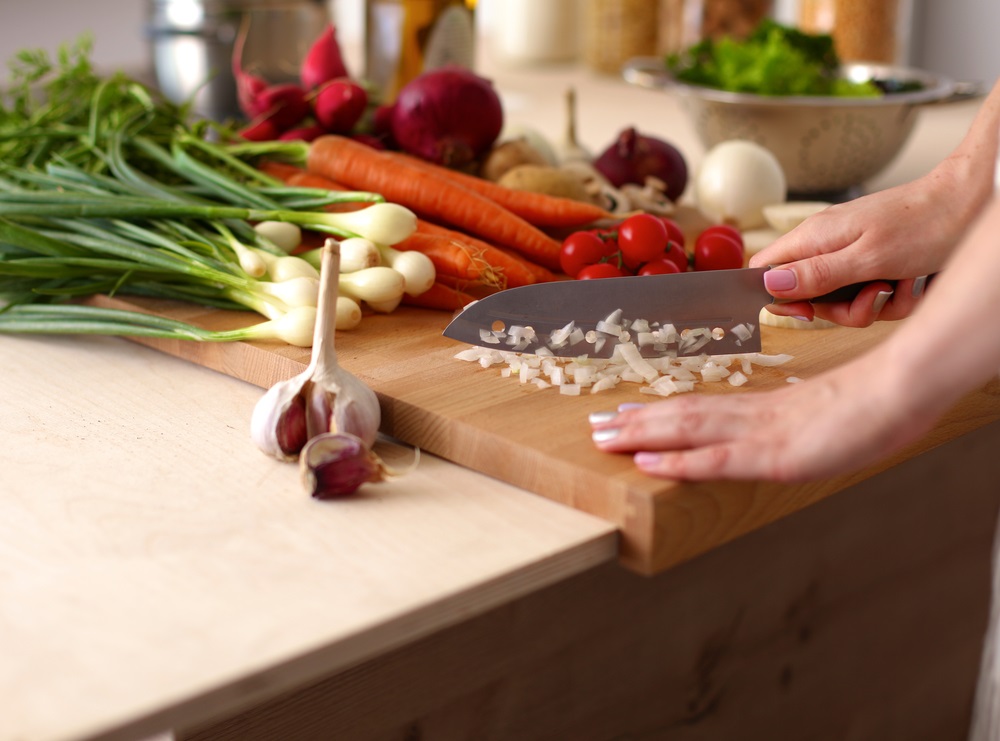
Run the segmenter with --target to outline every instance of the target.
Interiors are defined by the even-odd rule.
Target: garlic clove
[[[386,469],[380,458],[359,437],[344,433],[328,433],[311,438],[300,454],[300,474],[303,484],[310,496],[320,499],[328,499],[351,495],[363,484],[383,481],[386,476]]]

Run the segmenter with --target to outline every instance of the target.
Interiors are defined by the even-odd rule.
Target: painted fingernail
[[[593,431],[592,436],[593,442],[598,443],[608,442],[616,438],[620,433],[620,428],[607,428]]]
[[[640,467],[650,465],[657,463],[660,457],[660,454],[652,452],[638,452],[633,455],[633,460],[636,465]]]
[[[811,322],[812,318],[802,315],[793,315],[792,318],[800,321],[807,322]]]
[[[617,412],[613,411],[599,411],[588,414],[588,419],[591,424],[601,424],[609,421],[613,419],[617,416]]]
[[[642,408],[645,404],[637,402],[626,402],[618,405],[618,412],[622,412],[630,410]]]
[[[921,296],[925,288],[927,282],[928,276],[924,275],[917,278],[914,281],[912,289],[912,297],[917,298]]]
[[[782,291],[794,289],[797,284],[797,279],[793,270],[787,269],[772,269],[764,272],[764,284],[766,289],[770,291],[774,290],[778,291]]]
[[[873,313],[878,314],[883,308],[893,294],[893,291],[881,291],[877,294],[873,304]]]

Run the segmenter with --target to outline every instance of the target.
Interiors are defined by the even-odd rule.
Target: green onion
[[[252,226],[261,221],[285,222],[343,238],[362,236],[379,243],[397,243],[415,229],[415,215],[375,194],[287,186],[253,166],[259,156],[298,158],[305,156],[300,142],[247,146],[227,125],[193,120],[186,105],[176,105],[123,73],[101,78],[91,67],[87,39],[60,49],[55,61],[42,51],[23,50],[10,62],[11,80],[0,88],[0,163],[0,332],[95,332],[223,341],[285,333],[302,338],[300,323],[314,320],[315,280],[307,271],[284,270],[282,274],[299,275],[279,283],[268,280],[268,266],[295,260]],[[97,310],[78,301],[96,293],[136,295],[194,302],[213,307],[250,309],[271,320],[244,331],[212,332],[132,312]],[[360,211],[331,213],[325,207],[346,201],[372,204]]]

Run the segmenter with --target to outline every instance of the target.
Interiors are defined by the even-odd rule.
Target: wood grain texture
[[[851,741],[964,741],[988,609],[992,544],[1000,496],[999,425],[994,424],[880,474],[812,507],[652,578],[641,578],[605,565],[368,663],[207,726],[178,730],[179,741],[316,741],[320,739],[475,741],[699,741],[712,740]]]
[[[751,482],[676,483],[652,479],[636,472],[629,456],[601,454],[593,448],[586,419],[589,412],[613,408],[623,401],[650,401],[633,383],[605,392],[568,398],[551,389],[542,390],[499,377],[499,371],[456,360],[453,355],[464,346],[440,335],[451,316],[444,313],[403,307],[392,314],[366,317],[358,329],[337,334],[339,362],[375,389],[383,406],[383,432],[457,463],[612,522],[621,529],[621,560],[640,573],[656,573],[790,514],[885,469],[1000,418],[1000,391],[995,383],[966,397],[930,434],[891,459],[854,474],[798,485]],[[885,338],[896,325],[880,324],[863,330],[842,328],[807,331],[762,327],[764,352],[793,354],[794,360],[781,367],[755,369],[749,384],[737,390],[725,383],[701,384],[697,393],[745,393],[780,386],[791,376],[806,379],[855,356]],[[275,343],[216,345],[142,340],[148,345],[253,383],[267,386],[304,368],[309,351]],[[234,321],[232,316],[201,310],[192,320],[210,327]],[[172,315],[173,306],[161,303],[150,308]]]
[[[425,453],[414,471],[343,500],[313,501],[300,484],[297,466],[264,456],[249,439],[249,419],[261,389],[115,338],[0,336],[0,549],[0,741],[61,741],[91,739],[134,741],[161,730],[210,718],[248,700],[261,700],[378,655],[615,558],[617,535],[612,525]],[[412,460],[409,448],[379,444],[379,451],[401,465]]]

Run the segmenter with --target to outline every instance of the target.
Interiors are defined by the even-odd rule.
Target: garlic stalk
[[[310,363],[301,374],[272,386],[255,406],[251,421],[251,438],[263,452],[282,460],[295,460],[309,440],[324,433],[346,433],[356,436],[369,447],[375,440],[381,419],[379,403],[375,393],[358,378],[338,365],[334,344],[339,285],[339,246],[336,240],[328,239],[323,247],[316,321]]]

